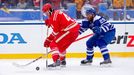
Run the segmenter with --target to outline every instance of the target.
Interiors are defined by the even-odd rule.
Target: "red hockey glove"
[[[51,24],[50,25],[49,19],[46,19],[45,22],[46,26],[48,26],[48,28],[49,28]]]
[[[48,36],[44,43],[44,47],[49,47],[50,43],[52,42],[55,37],[56,36],[52,33],[53,34],[50,34],[49,38]]]
[[[46,39],[44,43],[44,47],[49,47],[49,46],[51,42],[49,39]]]

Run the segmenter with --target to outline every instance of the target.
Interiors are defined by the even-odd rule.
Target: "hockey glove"
[[[100,27],[97,26],[92,28],[93,32],[97,34],[101,34],[102,30]]]
[[[44,43],[44,47],[49,47],[49,46],[51,42],[49,39],[46,39]]]
[[[88,28],[84,28],[80,27],[79,31],[79,35],[80,35],[86,31],[87,29]]]
[[[52,33],[53,34],[50,34],[49,38],[48,36],[44,43],[44,47],[49,47],[50,44],[55,37],[56,36]]]
[[[90,26],[90,22],[88,21],[82,21],[81,27],[84,28],[89,28]]]
[[[49,28],[51,24],[50,25],[49,19],[46,19],[45,22],[46,26],[48,26],[48,28]]]

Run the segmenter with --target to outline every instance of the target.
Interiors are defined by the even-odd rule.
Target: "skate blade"
[[[112,67],[112,63],[107,63],[109,64],[100,64],[101,67]]]
[[[47,67],[48,70],[60,70],[62,68],[59,66],[55,66],[57,67]]]
[[[91,66],[93,64],[90,63],[86,63],[88,64],[80,64],[80,66]]]
[[[65,65],[60,65],[61,68],[65,68],[67,66]]]

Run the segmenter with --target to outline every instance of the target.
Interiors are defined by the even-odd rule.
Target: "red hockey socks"
[[[55,53],[56,54],[52,54],[52,58],[55,63],[59,58],[59,54]]]

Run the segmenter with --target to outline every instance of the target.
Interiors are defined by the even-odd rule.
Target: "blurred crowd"
[[[100,10],[101,8],[103,13],[104,9],[123,9],[125,4],[126,6],[126,8],[129,9],[134,9],[134,0],[0,0],[0,8],[4,7],[10,9],[39,9],[41,4],[50,3],[51,3],[54,9],[67,9],[69,3],[73,3],[76,4],[77,12],[77,16],[78,14],[77,18],[82,18],[83,16],[78,15],[81,14],[81,9],[84,4],[89,4],[93,6],[95,8],[96,8],[97,11],[102,11]]]
[[[40,6],[40,0],[0,0],[0,7],[5,7],[5,6],[10,9],[26,9],[29,8],[27,9],[35,8],[39,8]]]
[[[63,8],[67,8],[67,4],[70,3],[76,3],[77,7],[77,10],[80,10],[82,6],[86,3],[88,3],[94,6],[95,7],[96,7],[101,3],[107,3],[108,7],[108,8],[121,9],[124,7],[124,0],[42,0],[42,1],[44,5],[46,3],[51,3],[54,7],[56,9]],[[6,8],[13,8],[11,9],[16,8],[22,9],[29,8],[39,8],[40,6],[40,2],[41,0],[0,0],[0,6],[2,7],[4,5],[8,7]],[[129,9],[134,9],[134,0],[126,0],[126,7]]]

